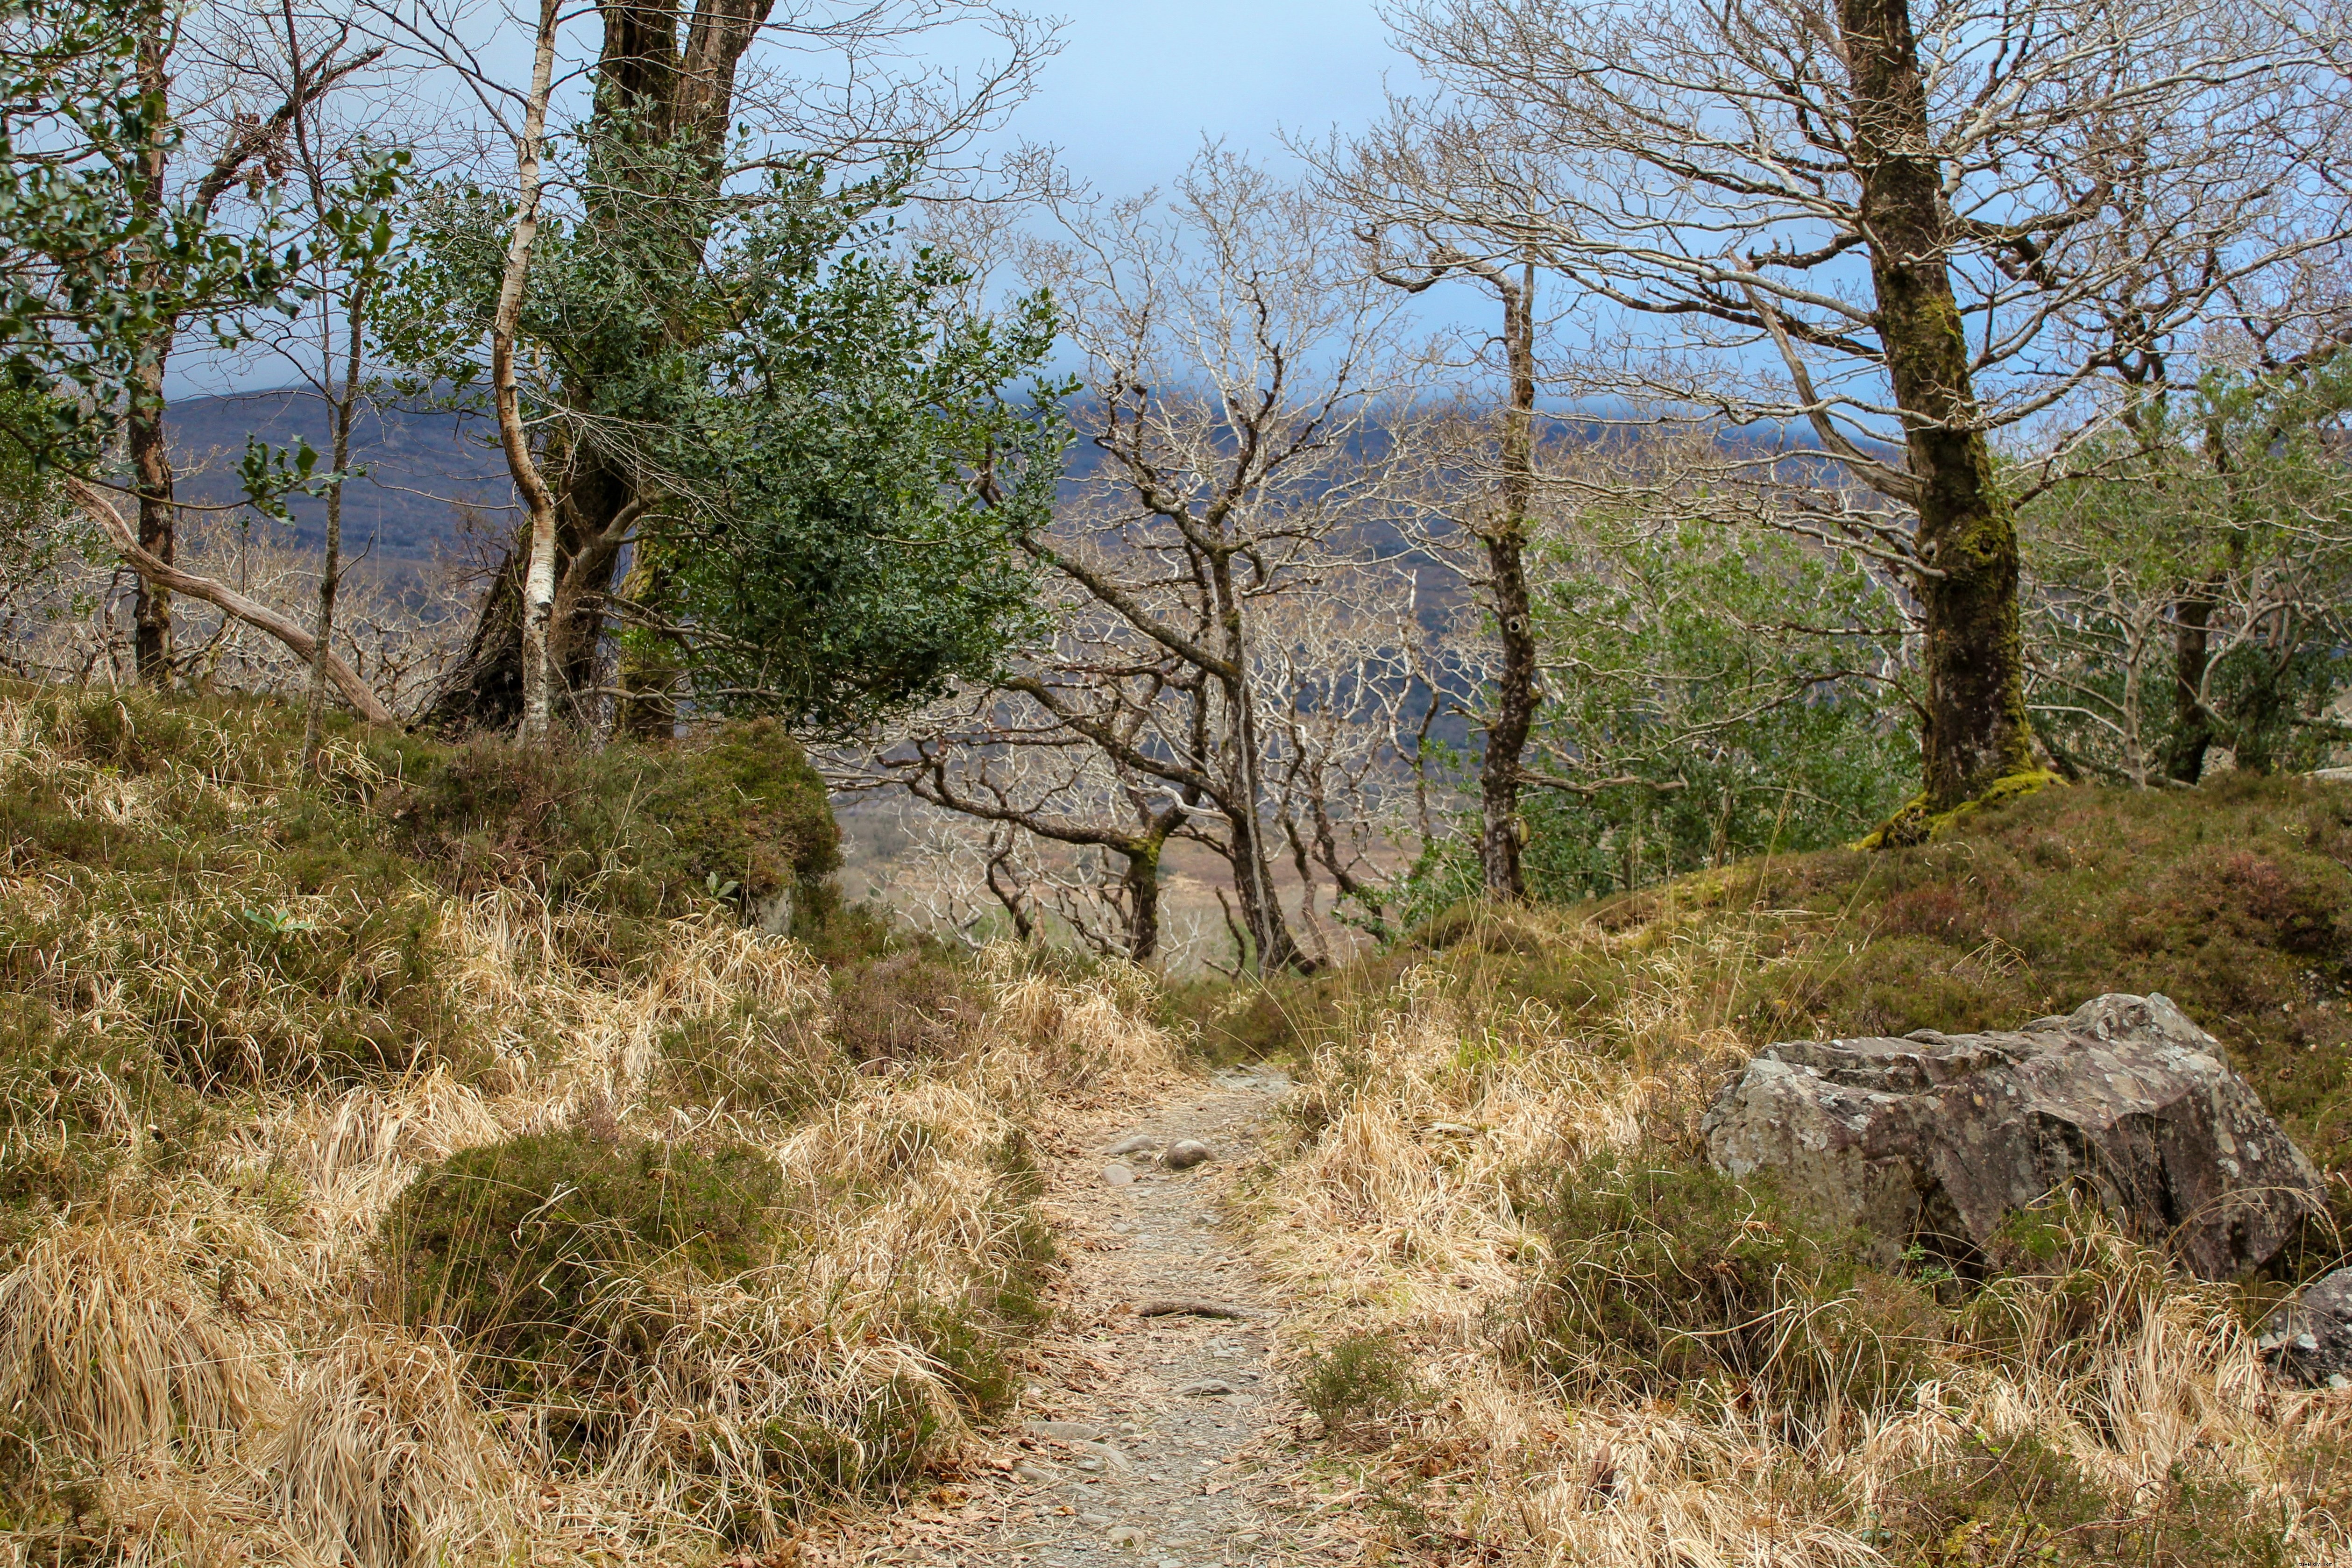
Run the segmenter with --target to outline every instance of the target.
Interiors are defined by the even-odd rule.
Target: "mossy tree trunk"
[[[1534,489],[1533,426],[1536,398],[1533,314],[1534,268],[1523,267],[1516,279],[1497,268],[1491,280],[1502,299],[1509,385],[1501,453],[1500,515],[1482,534],[1502,657],[1481,768],[1482,815],[1480,849],[1484,885],[1489,896],[1510,900],[1525,899],[1518,801],[1522,784],[1521,761],[1537,708],[1537,655],[1524,554]]]
[[[2214,606],[2209,599],[2185,597],[2175,605],[2174,653],[2174,725],[2165,761],[2167,777],[2180,784],[2194,784],[2200,781],[2206,755],[2215,740],[2210,713],[2202,699],[2204,683],[2210,662],[2210,617]]]
[[[1973,799],[1999,779],[2032,769],[2018,597],[2020,554],[2014,514],[1998,482],[1972,386],[1969,349],[1947,262],[1949,237],[1938,161],[1932,155],[1927,92],[1906,0],[1841,0],[1839,16],[1849,71],[1853,166],[1862,182],[1861,214],[1875,293],[1876,324],[1894,397],[1905,421],[1911,472],[1916,486],[1918,584],[1925,629],[1924,805],[1933,812]]]

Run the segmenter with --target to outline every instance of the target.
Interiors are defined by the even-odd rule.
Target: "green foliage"
[[[1034,590],[1013,542],[1049,519],[1064,437],[1046,387],[1020,407],[1003,395],[1049,352],[1055,318],[1042,296],[990,318],[965,306],[967,272],[953,257],[898,240],[887,222],[914,170],[845,184],[816,164],[773,170],[756,189],[710,189],[703,148],[648,144],[604,110],[568,152],[592,200],[579,219],[542,226],[522,327],[553,379],[531,393],[576,433],[565,467],[612,477],[642,500],[625,637],[634,660],[686,675],[703,710],[780,716],[799,729],[845,730],[940,692],[955,676],[982,672],[1034,622]],[[387,347],[421,379],[478,396],[480,347],[498,290],[506,198],[472,186],[444,185],[415,204],[407,261],[376,305]],[[656,201],[663,222],[632,221]]]
[[[1562,1174],[1535,1220],[1550,1243],[1552,1262],[1532,1308],[1533,1352],[1570,1387],[1670,1395],[1688,1384],[1758,1382],[1793,1416],[1830,1404],[1872,1408],[1902,1402],[1932,1363],[1922,1351],[1943,1336],[1944,1314],[1920,1285],[1866,1268],[1864,1237],[1820,1233],[1793,1215],[1765,1184],[1739,1183],[1662,1148],[1595,1157]]]
[[[1569,902],[1762,853],[1808,850],[1854,837],[1897,805],[1916,778],[1918,746],[1906,710],[1887,697],[1900,671],[1905,615],[1894,594],[1854,560],[1774,536],[1742,537],[1695,524],[1664,534],[1580,518],[1557,534],[1530,563],[1542,586],[1534,609],[1549,689],[1534,742],[1545,765],[1590,793],[1523,789],[1524,869],[1532,896]],[[1480,891],[1475,822],[1428,847],[1407,884],[1407,923]]]
[[[1377,1438],[1386,1423],[1429,1403],[1433,1393],[1412,1366],[1409,1347],[1391,1331],[1371,1331],[1349,1334],[1313,1352],[1294,1382],[1294,1394],[1323,1422],[1328,1434],[1341,1440]]]
[[[2038,494],[2020,518],[2029,584],[2025,598],[2034,722],[2052,752],[2074,771],[2134,783],[2197,782],[2210,750],[2226,749],[2243,772],[2310,769],[2352,735],[2329,711],[2334,696],[2352,681],[2352,627],[2344,611],[2352,582],[2352,493],[2340,461],[2344,417],[2352,405],[2352,359],[2332,353],[2263,375],[2210,369],[2194,387],[2146,397],[2127,428],[2074,456],[2075,476]]]
[[[783,1183],[773,1158],[753,1148],[725,1144],[707,1152],[684,1143],[628,1143],[567,1131],[527,1135],[458,1153],[423,1173],[388,1214],[380,1231],[398,1314],[412,1325],[452,1330],[485,1383],[526,1395],[593,1387],[632,1358],[649,1354],[667,1325],[629,1286],[661,1272],[718,1279],[773,1261],[788,1242],[777,1221]]]
[[[249,220],[232,229],[192,189],[160,189],[146,171],[150,157],[168,161],[184,138],[172,104],[142,85],[137,61],[142,41],[175,27],[175,19],[140,0],[17,0],[7,14],[8,45],[0,54],[0,379],[17,400],[0,411],[0,437],[37,467],[88,470],[105,462],[126,411],[152,399],[142,378],[176,334],[200,332],[223,348],[242,341],[256,312],[299,309],[302,247],[288,244],[274,193],[257,193]]]

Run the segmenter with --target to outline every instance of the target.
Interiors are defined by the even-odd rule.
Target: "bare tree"
[[[236,194],[282,173],[295,121],[319,100],[376,64],[383,51],[343,28],[280,80],[234,48],[206,47],[205,30],[235,26],[236,16],[220,8],[173,6],[158,1],[143,14],[138,43],[138,74],[152,100],[165,109],[144,127],[130,184],[133,210],[150,227],[123,260],[139,288],[169,298],[174,269],[186,264],[173,250],[173,211],[209,223]],[[123,426],[137,508],[136,542],[143,553],[169,568],[175,560],[175,476],[166,421],[166,379],[185,322],[165,319],[143,345],[131,382]],[[141,573],[133,609],[138,666],[142,681],[161,685],[172,671],[170,585],[157,574]]]
[[[1945,808],[2033,765],[2019,626],[2017,531],[1991,443],[1995,432],[2039,421],[2066,446],[2110,417],[2116,356],[2179,335],[2210,314],[2228,287],[2335,240],[2338,226],[2303,207],[2312,181],[2270,182],[2278,150],[2331,133],[2336,86],[2305,39],[2255,13],[2171,0],[1781,0],[1717,8],[1675,0],[1571,5],[1565,0],[1412,0],[1396,14],[1402,46],[1449,96],[1399,104],[1387,127],[1358,146],[1357,180],[1396,195],[1432,195],[1386,216],[1432,227],[1465,224],[1557,271],[1588,310],[1604,355],[1583,390],[1739,430],[1725,463],[1780,487],[1765,521],[1851,542],[1896,562],[1918,601],[1924,627],[1925,811]],[[2196,264],[2165,270],[2120,341],[2098,309],[2143,268],[2148,244]],[[1818,506],[1801,482],[1833,460],[1871,489],[1875,504]],[[1750,426],[1790,422],[1810,432],[1810,453],[1759,452]]]
[[[1402,708],[1412,582],[1399,562],[1373,560],[1366,525],[1381,514],[1396,460],[1381,412],[1403,374],[1394,293],[1370,277],[1339,213],[1240,159],[1213,148],[1198,157],[1170,198],[1057,206],[1063,237],[1031,247],[1023,261],[1031,279],[1053,287],[1088,368],[1072,416],[1093,453],[1070,481],[1055,526],[1026,547],[1057,589],[1055,632],[995,683],[907,736],[898,764],[910,790],[935,805],[1118,856],[1129,953],[1148,957],[1156,947],[1159,859],[1171,838],[1207,846],[1230,868],[1238,945],[1262,968],[1312,968],[1329,954],[1310,889],[1298,906],[1310,935],[1302,944],[1278,891],[1276,858],[1287,852],[1297,876],[1360,900],[1378,878],[1358,821],[1377,775],[1400,777],[1392,721]]]

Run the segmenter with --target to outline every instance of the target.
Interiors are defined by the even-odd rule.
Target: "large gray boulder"
[[[2014,1032],[1791,1042],[1767,1047],[1711,1107],[1703,1123],[1713,1163],[1736,1178],[1771,1172],[1794,1205],[1836,1223],[1857,1223],[1876,1238],[1888,1262],[1914,1242],[1957,1260],[1980,1256],[2011,1215],[2058,1193],[2086,1193],[2137,1237],[2166,1244],[2181,1265],[2204,1279],[2227,1279],[2268,1262],[2323,1202],[2319,1174],[2221,1058],[2219,1046],[2166,997],[2104,994],[2067,1016],[2039,1019]]]
[[[2278,1308],[2258,1329],[2256,1345],[2268,1363],[2284,1376],[2310,1386],[2352,1387],[2352,1268],[2340,1268],[2306,1287],[2297,1297]]]

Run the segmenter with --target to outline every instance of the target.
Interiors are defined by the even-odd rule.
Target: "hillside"
[[[1009,953],[952,968],[824,910],[834,831],[814,777],[781,733],[733,731],[690,749],[551,759],[338,732],[312,777],[295,764],[300,719],[277,705],[8,690],[0,700],[0,1522],[15,1560],[413,1563],[478,1560],[685,1562],[778,1541],[808,1517],[905,1488],[1010,1400],[1052,1247],[1035,1215],[1033,1128],[1168,1069],[1171,1043],[1139,1016],[1139,977],[1065,978]],[[798,889],[796,923],[835,963],[740,918]]]
[[[463,511],[478,508],[494,516],[510,501],[510,486],[501,456],[482,436],[479,421],[469,423],[446,411],[379,404],[364,409],[354,426],[352,464],[364,474],[344,492],[346,551],[370,550],[379,563],[398,566],[462,556],[477,546],[463,532]],[[305,391],[285,389],[177,400],[170,407],[168,430],[184,476],[176,489],[183,500],[226,505],[242,499],[237,466],[248,437],[278,447],[306,439],[323,460],[331,449],[330,418],[324,402]],[[323,501],[298,494],[289,499],[294,542],[306,551],[318,549],[323,538]]]
[[[1305,982],[1163,985],[1139,971],[1002,947],[961,959],[889,935],[829,891],[835,830],[797,748],[772,727],[726,729],[681,746],[544,757],[339,730],[315,773],[295,765],[299,724],[277,704],[0,689],[0,1521],[15,1562],[357,1563],[1087,1563],[1128,1546],[1203,1563],[2002,1565],[2352,1563],[2352,1394],[2286,1389],[2260,1364],[2247,1324],[2344,1249],[2319,1233],[2269,1278],[2202,1285],[2088,1210],[2053,1211],[1979,1279],[1911,1258],[1895,1268],[1704,1163],[1698,1116],[1756,1045],[1801,1033],[2007,1026],[2110,989],[2167,991],[2212,1030],[2344,1191],[2352,788],[2230,776],[2192,793],[2050,792],[1974,817],[1950,840],[1874,856],[1843,850],[1738,865],[1578,909],[1457,909],[1386,951]],[[1102,1162],[1135,1131],[1219,1145],[1197,1175]],[[1170,1290],[1218,1293],[1244,1321],[1145,1315]],[[1185,1066],[1192,1044],[1212,1058],[1267,1064],[1206,1081]]]
[[[1874,856],[1842,850],[1737,866],[1577,910],[1459,910],[1373,963],[1259,994],[1187,998],[1223,1050],[1291,1050],[1311,1062],[1286,1152],[1259,1173],[1240,1208],[1258,1261],[1294,1305],[1286,1351],[1342,1484],[1375,1500],[1386,1548],[1428,1560],[1638,1563],[2333,1563],[2352,1560],[2352,1399],[2278,1386],[2253,1353],[2248,1328],[2288,1286],[2343,1261],[2341,1236],[2322,1227],[2275,1279],[2199,1285],[2087,1210],[2057,1211],[1976,1284],[1927,1260],[1884,1272],[1845,1235],[1814,1229],[1764,1184],[1741,1186],[1706,1168],[1698,1118],[1757,1045],[1790,1037],[2012,1026],[2107,991],[2167,992],[2210,1030],[2329,1176],[2339,1221],[2347,1212],[2345,991],[2352,952],[2352,789],[2308,780],[2231,777],[2166,795],[2061,788],[1974,817],[1949,840]]]

